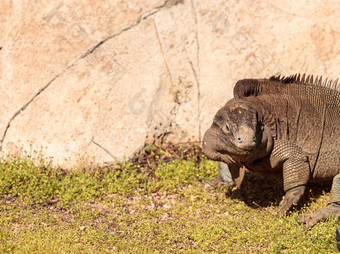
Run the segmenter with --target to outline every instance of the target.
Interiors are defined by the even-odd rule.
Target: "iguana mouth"
[[[255,148],[255,144],[250,144],[241,146],[240,145],[236,146],[240,149],[240,151],[248,152],[252,152]]]

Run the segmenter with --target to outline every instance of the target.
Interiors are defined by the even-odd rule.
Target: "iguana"
[[[285,194],[279,206],[280,212],[285,212],[298,203],[305,190],[306,184],[310,182],[333,181],[328,205],[324,208],[301,217],[306,229],[331,215],[340,216],[340,85],[337,81],[322,81],[322,77],[316,77],[297,74],[288,77],[274,76],[268,79],[244,79],[237,82],[234,88],[234,97],[225,104],[217,113],[214,118],[211,126],[206,132],[203,139],[203,152],[208,158],[222,162],[220,169],[221,177],[225,179],[229,171],[236,186],[240,186],[246,170],[252,171],[265,175],[270,175],[282,178]]]

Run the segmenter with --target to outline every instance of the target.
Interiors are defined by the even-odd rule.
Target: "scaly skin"
[[[313,76],[301,77],[297,75],[286,78],[276,78],[257,80],[242,80],[237,83],[234,89],[234,98],[218,111],[211,126],[204,135],[203,142],[203,150],[208,158],[225,163],[229,167],[222,167],[221,176],[230,175],[237,186],[241,185],[245,170],[253,171],[265,175],[271,175],[282,178],[285,194],[280,204],[280,212],[285,212],[298,203],[304,193],[306,185],[309,181],[317,182],[333,178],[329,206],[302,217],[306,229],[319,221],[333,215],[340,215],[340,87],[335,83],[321,82],[321,78],[313,80]]]

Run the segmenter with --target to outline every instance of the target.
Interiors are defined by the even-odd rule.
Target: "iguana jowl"
[[[241,184],[244,172],[244,168],[265,175],[272,175],[283,178],[283,182],[285,194],[280,204],[280,211],[285,212],[293,205],[297,204],[304,192],[307,182],[315,182],[333,179],[329,203],[326,207],[303,217],[306,227],[310,227],[320,220],[332,215],[340,216],[340,84],[315,77],[297,74],[289,77],[272,77],[268,79],[246,79],[238,81],[234,88],[234,98],[229,101],[217,113],[210,128],[206,132],[203,139],[203,150],[208,158],[226,163],[237,186]]]

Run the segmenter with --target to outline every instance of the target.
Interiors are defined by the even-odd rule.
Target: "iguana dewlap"
[[[234,181],[238,186],[241,184],[245,169],[265,175],[272,175],[283,178],[283,184],[285,195],[280,204],[280,211],[284,212],[297,204],[304,192],[307,182],[318,182],[333,179],[329,205],[324,208],[304,217],[303,220],[308,227],[331,215],[340,216],[340,86],[336,82],[324,80],[320,77],[293,75],[289,77],[272,77],[268,79],[246,79],[238,81],[234,88],[234,98],[229,101],[217,113],[210,128],[206,131],[203,141],[203,150],[208,158],[226,163]]]

